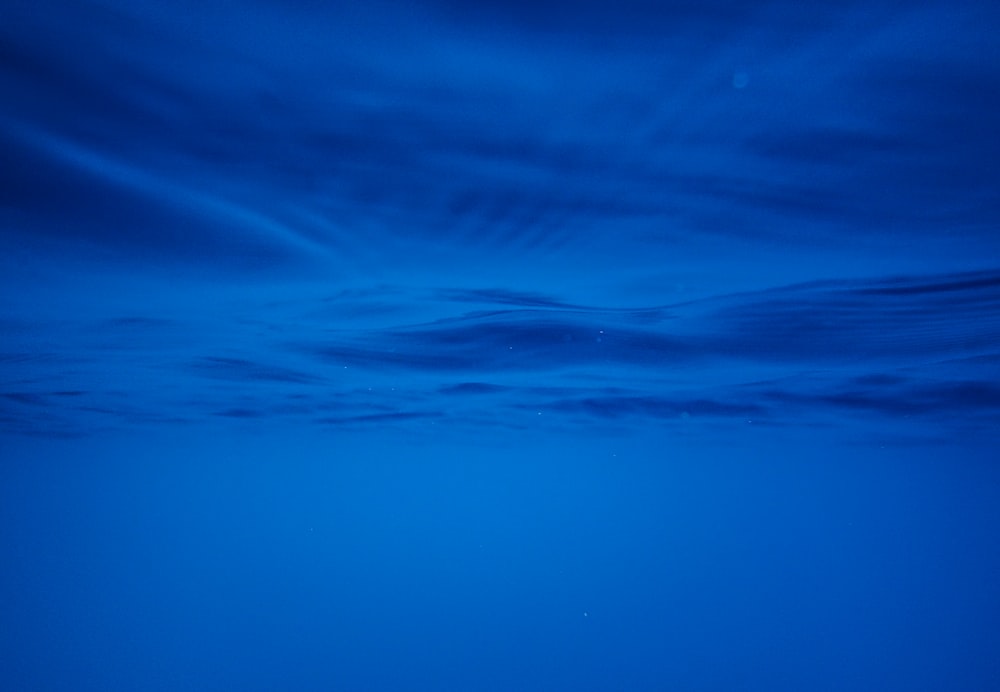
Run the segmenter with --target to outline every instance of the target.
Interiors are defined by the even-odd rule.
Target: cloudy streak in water
[[[72,1],[54,13],[17,1],[0,31],[0,80],[9,96],[0,112],[0,144],[8,161],[2,182],[6,294],[33,294],[4,306],[4,427],[7,432],[82,434],[93,427],[229,416],[313,421],[420,420],[481,424],[487,410],[505,411],[511,422],[545,411],[571,424],[592,416],[622,420],[709,418],[764,421],[921,413],[946,431],[961,410],[965,426],[995,425],[998,142],[993,130],[1000,59],[984,7],[882,3],[801,9],[791,3],[661,6],[631,1],[612,11],[597,3],[532,5],[431,3],[308,10],[255,1],[235,18],[219,3],[167,7]],[[76,295],[80,285],[96,286],[101,303]],[[888,377],[881,387],[861,387],[870,377]]]
[[[588,308],[534,295],[520,298],[505,291],[431,292],[416,302],[439,317],[406,321],[410,299],[373,292],[355,300],[336,299],[330,309],[308,314],[319,299],[270,306],[243,302],[232,305],[230,322],[210,325],[138,317],[53,324],[26,322],[10,329],[2,364],[9,381],[4,408],[7,431],[83,433],[86,428],[124,425],[138,417],[173,424],[180,409],[193,420],[217,415],[298,420],[323,424],[432,417],[457,426],[492,414],[519,425],[538,425],[523,414],[544,411],[579,422],[588,415],[641,424],[650,418],[686,422],[705,416],[742,424],[748,416],[762,424],[824,420],[831,412],[848,421],[874,412],[891,419],[920,414],[938,435],[954,432],[953,427],[992,429],[1000,415],[1000,391],[995,384],[1000,334],[998,276],[982,273],[874,282],[822,282],[641,309]],[[368,314],[393,316],[374,328]],[[112,380],[102,374],[112,367],[117,374]]]

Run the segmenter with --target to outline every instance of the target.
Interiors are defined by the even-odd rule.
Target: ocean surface
[[[1000,690],[1000,8],[989,2],[590,1],[369,2],[6,0],[0,27],[0,686],[13,691],[277,690],[353,692]]]

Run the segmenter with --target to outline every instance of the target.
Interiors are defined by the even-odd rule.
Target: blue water
[[[1000,166],[1000,42],[993,31],[1000,14],[987,3],[496,2],[246,3],[13,2],[0,24],[0,690],[987,690],[1000,688]]]

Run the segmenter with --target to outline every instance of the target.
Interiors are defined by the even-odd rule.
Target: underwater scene
[[[367,2],[7,0],[0,27],[0,690],[481,691],[1000,690],[1000,37],[1000,6],[976,0],[913,2],[385,0]]]

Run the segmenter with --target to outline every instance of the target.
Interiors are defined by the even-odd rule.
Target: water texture
[[[7,1],[0,22],[0,569],[0,688],[15,690],[983,690],[1000,688],[1000,302],[1000,12],[988,2],[618,2],[272,2]]]

